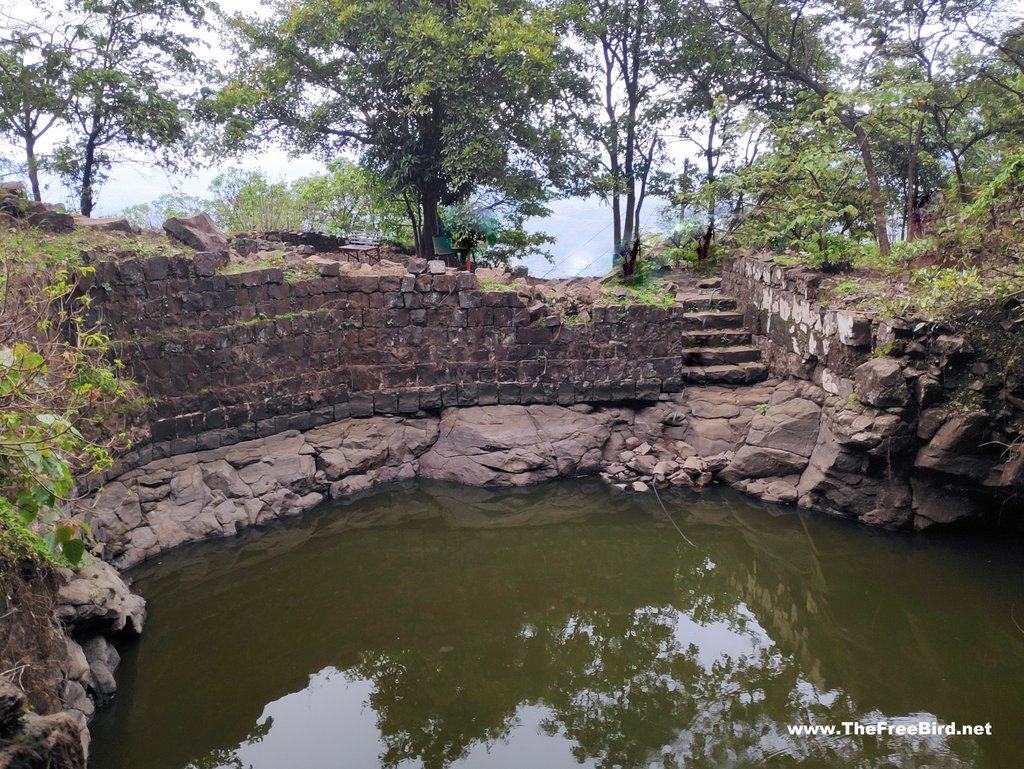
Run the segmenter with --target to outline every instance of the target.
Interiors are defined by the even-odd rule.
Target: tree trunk
[[[412,200],[410,201],[408,191],[402,191],[402,200],[411,225],[413,236],[415,250],[418,255],[423,254],[421,225],[418,216],[419,208],[418,201],[414,207]]]
[[[906,208],[906,236],[909,243],[921,237],[921,228],[916,203],[916,195],[918,164],[918,155],[921,135],[923,127],[923,117],[917,125],[911,127],[910,138],[908,149],[907,195]]]
[[[961,203],[965,204],[970,201],[969,193],[961,165],[959,156],[956,152],[950,151],[954,166],[957,182],[958,195]]]
[[[431,259],[435,254],[433,243],[433,237],[439,233],[437,223],[438,219],[439,197],[435,190],[431,189],[421,191],[422,207],[422,215],[420,241],[417,246],[418,254],[423,258]]]
[[[634,228],[634,221],[636,201],[635,198],[635,191],[632,180],[630,181],[626,196],[626,206],[623,218],[624,222],[623,241],[624,245],[629,247],[636,235]]]
[[[715,233],[716,223],[715,208],[716,210],[716,202],[713,195],[708,201],[706,214],[708,219],[704,234],[698,246],[698,261],[708,260]],[[705,148],[706,174],[706,183],[710,186],[715,180],[716,164],[714,160],[714,141],[717,125],[717,118],[712,117],[709,128],[707,144]]]
[[[94,207],[93,184],[96,160],[95,155],[96,150],[94,138],[89,137],[86,144],[85,153],[83,161],[82,176],[82,184],[80,200],[80,211],[83,216],[90,217]]]
[[[616,191],[612,197],[611,203],[613,223],[613,267],[619,263],[619,254],[622,248],[623,243],[622,238],[622,228],[621,203],[619,195]]]
[[[873,212],[875,235],[880,255],[887,258],[891,252],[891,246],[888,234],[888,223],[884,200],[882,194],[867,134],[856,118],[849,117],[845,121],[855,134],[868,180]]]
[[[36,137],[30,133],[26,133],[23,137],[25,145],[27,167],[33,198],[37,202],[42,202],[41,189],[38,174],[38,161],[34,149]]]

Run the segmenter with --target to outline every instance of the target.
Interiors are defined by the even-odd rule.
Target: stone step
[[[760,363],[751,362],[729,365],[693,366],[683,368],[680,373],[683,382],[689,384],[739,384],[759,382],[768,378],[768,368]]]
[[[676,305],[682,305],[685,309],[697,311],[705,309],[728,310],[735,310],[737,306],[736,300],[716,292],[698,292],[688,291],[675,294]]]
[[[683,322],[686,330],[707,330],[730,329],[741,329],[744,324],[744,314],[736,311],[701,311],[684,313]]]
[[[751,343],[752,336],[750,332],[744,329],[712,329],[714,330],[687,331],[680,338],[683,346],[688,348],[715,347],[726,347],[740,345],[747,345]]]
[[[730,347],[696,347],[683,349],[682,353],[687,364],[695,366],[714,366],[726,364],[737,364],[760,361],[762,356],[759,348],[748,345],[737,345]]]

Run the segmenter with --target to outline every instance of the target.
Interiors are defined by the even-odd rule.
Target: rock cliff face
[[[0,769],[86,769],[86,755],[79,734],[79,728],[73,717],[65,713],[41,716],[28,712],[27,702],[23,693],[9,684],[0,683]]]
[[[999,511],[1002,523],[1020,526],[1024,485],[1024,402],[997,360],[987,360],[963,334],[934,323],[909,323],[889,318],[874,318],[830,306],[819,299],[820,276],[802,268],[786,268],[761,257],[736,258],[725,265],[723,286],[744,304],[747,326],[774,374],[803,382],[805,397],[821,408],[816,431],[811,406],[804,405],[807,422],[798,432],[816,437],[798,483],[785,496],[806,507],[892,528],[922,528]],[[782,477],[799,465],[795,457],[764,450],[789,450],[780,445],[765,444],[753,428],[735,466],[723,476],[748,492],[760,494],[762,483],[742,480],[761,473]],[[1019,322],[1009,317],[998,324],[1003,333],[1019,333]],[[776,414],[774,399],[765,417]]]
[[[101,544],[103,557],[118,567],[128,567],[188,541],[232,535],[249,526],[300,513],[327,500],[362,491],[380,484],[420,477],[485,487],[526,485],[559,478],[601,474],[612,486],[641,490],[651,485],[700,487],[716,479],[769,501],[792,503],[888,528],[923,528],[981,512],[981,506],[965,482],[999,484],[1010,469],[996,450],[988,453],[978,447],[987,434],[983,417],[933,413],[917,420],[907,404],[880,408],[875,404],[910,398],[901,368],[895,376],[889,365],[869,360],[854,378],[864,401],[830,394],[810,381],[776,379],[748,386],[709,386],[689,390],[649,406],[515,405],[445,409],[440,416],[376,417],[345,420],[304,432],[292,431],[223,448],[162,459],[126,473],[99,492],[85,517]]]
[[[141,633],[145,619],[145,601],[132,593],[115,568],[102,561],[92,559],[76,573],[66,569],[45,573],[25,584],[10,606],[12,614],[21,613],[27,620],[4,637],[15,639],[14,668],[4,673],[20,686],[16,688],[0,680],[0,769],[28,769],[32,767],[84,767],[89,745],[88,722],[98,707],[112,697],[117,689],[114,673],[121,660],[114,645]],[[17,670],[31,670],[28,682]]]

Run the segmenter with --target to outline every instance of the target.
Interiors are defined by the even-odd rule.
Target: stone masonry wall
[[[425,264],[410,267],[418,272],[378,276],[343,274],[336,263],[321,264],[321,276],[290,282],[280,267],[235,274],[216,274],[199,259],[177,256],[98,263],[82,285],[91,294],[93,315],[123,344],[122,357],[152,403],[141,417],[147,436],[99,482],[154,459],[224,446],[293,429],[305,430],[349,417],[408,415],[453,406],[651,401],[682,389],[687,347],[715,343],[716,319],[683,306],[662,307],[641,305],[594,307],[588,323],[567,324],[543,305],[530,306],[515,290],[481,290],[473,273],[427,273]]]
[[[871,351],[873,336],[872,320],[864,315],[821,303],[819,289],[822,277],[820,273],[803,267],[788,267],[777,264],[769,257],[748,256],[728,259],[723,265],[723,289],[738,300],[741,308],[745,307],[746,323],[762,350],[765,363],[778,375],[813,380],[829,393],[845,397],[852,393],[852,371]],[[882,320],[878,329],[879,337],[888,341],[894,332],[891,326]]]

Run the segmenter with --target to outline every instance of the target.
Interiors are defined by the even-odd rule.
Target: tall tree
[[[37,144],[64,115],[68,96],[69,40],[66,28],[46,28],[28,24],[10,23],[0,29],[0,133],[14,138],[21,146],[25,156],[25,171],[29,179],[33,196],[36,201],[42,200],[39,177],[40,159],[36,148]]]
[[[200,25],[204,8],[192,0],[71,0],[71,10],[82,15],[72,63],[71,96],[67,109],[72,137],[55,151],[54,168],[78,196],[81,214],[90,216],[95,206],[96,191],[112,164],[120,159],[118,152],[140,150],[153,154],[173,145],[185,136],[187,97],[181,84],[197,74],[199,63],[191,48],[196,40],[178,30],[187,25]]]
[[[595,192],[610,204],[612,215],[612,239],[616,254],[639,235],[641,212],[648,192],[652,174],[662,157],[665,145],[663,135],[672,102],[664,85],[667,51],[671,44],[668,32],[674,27],[679,11],[677,0],[566,0],[562,10],[571,21],[571,28],[578,39],[578,46],[592,54],[588,70],[595,110],[579,115],[576,122],[582,134],[591,138],[602,158],[600,170],[592,177],[588,191]]]
[[[859,100],[859,87],[880,43],[875,28],[863,23],[865,16],[862,6],[846,6],[842,3],[822,2],[813,5],[803,0],[702,0],[706,13],[722,30],[740,37],[760,54],[762,67],[774,76],[787,79],[817,99],[832,111],[843,126],[853,134],[864,168],[870,195],[875,237],[880,253],[887,256],[891,250],[888,228],[888,212],[871,141],[872,117]],[[845,47],[830,45],[825,40],[845,40],[851,44]],[[843,57],[845,66],[839,67],[839,56]]]
[[[418,252],[432,255],[440,206],[466,199],[474,190],[489,189],[510,199],[538,205],[544,198],[546,185],[565,181],[565,140],[559,102],[571,69],[561,65],[571,53],[561,43],[553,15],[530,0],[305,0],[276,6],[271,19],[237,16],[229,20],[239,65],[208,107],[211,115],[225,123],[225,146],[236,151],[276,140],[292,151],[311,151],[328,160],[349,149],[361,154],[367,166],[387,180],[396,194],[403,197],[415,225]]]
[[[679,189],[671,190],[682,204],[704,209],[703,231],[698,240],[698,259],[707,258],[716,235],[718,209],[727,193],[720,180],[756,158],[758,138],[764,127],[752,125],[751,116],[756,113],[777,112],[791,104],[787,82],[774,79],[760,67],[757,55],[740,37],[726,33],[700,10],[699,4],[689,3],[683,6],[669,34],[673,45],[667,56],[665,76],[675,96],[673,122],[679,137],[697,157],[695,162],[686,161]]]

